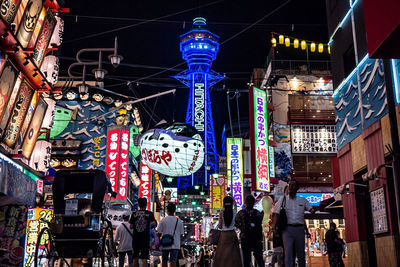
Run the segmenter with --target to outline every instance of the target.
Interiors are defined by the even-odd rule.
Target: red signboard
[[[117,193],[117,199],[125,201],[127,198],[127,189],[128,167],[129,143],[129,130],[121,128],[112,128],[108,130],[107,141],[107,149],[106,168],[106,172],[109,177],[112,187],[113,191]]]
[[[400,10],[400,2],[397,0],[382,0],[378,1],[374,0],[363,0],[362,2],[364,11],[367,41],[369,56],[372,58],[400,58],[400,51],[398,47],[400,40],[400,18],[399,14]]]
[[[151,169],[145,163],[142,158],[141,163],[140,174],[141,178],[141,182],[139,192],[139,196],[140,198],[144,197],[147,198],[147,209],[151,208],[150,207],[150,203],[151,177]]]
[[[121,146],[120,153],[121,151],[120,164],[120,171],[118,195],[118,199],[121,200],[126,200],[127,196],[127,189],[128,171],[128,167],[129,145],[129,130],[123,129],[121,131]]]

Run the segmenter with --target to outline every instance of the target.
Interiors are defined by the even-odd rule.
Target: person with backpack
[[[263,212],[254,209],[255,199],[252,195],[248,195],[245,200],[245,209],[241,210],[236,216],[235,225],[240,231],[240,236],[243,258],[244,263],[244,267],[250,267],[251,261],[251,252],[253,251],[256,262],[259,267],[264,267],[263,252],[263,247],[262,243],[263,239],[263,232],[262,228]]]
[[[184,229],[182,220],[181,220],[175,216],[176,206],[174,203],[169,203],[167,207],[167,214],[169,215],[161,220],[157,230],[161,237],[161,242],[162,260],[162,266],[167,267],[169,261],[171,267],[176,267],[177,265],[179,251],[181,247],[181,238],[184,234]]]
[[[235,225],[236,209],[234,209],[234,199],[230,196],[226,196],[223,200],[223,211],[219,215],[219,222],[218,227],[220,230],[220,234],[214,258],[213,267],[223,267],[227,266],[234,267],[241,267],[242,263],[240,253],[239,243],[235,229]]]
[[[126,254],[128,257],[128,262],[130,267],[134,266],[133,265],[132,244],[132,231],[129,229],[130,227],[128,220],[129,220],[130,212],[126,212],[122,215],[123,221],[117,228],[115,234],[114,241],[115,243],[119,242],[118,248],[119,266],[119,267],[123,267],[124,265]]]
[[[341,239],[340,238],[336,229],[336,225],[333,221],[330,224],[330,229],[326,232],[325,237],[325,241],[327,246],[327,250],[329,261],[330,267],[344,267],[344,264],[342,258],[343,250],[344,252],[343,245],[343,240]]]

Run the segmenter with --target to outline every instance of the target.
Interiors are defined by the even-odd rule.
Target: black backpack
[[[260,213],[260,212],[256,210],[246,211],[248,210],[244,209],[245,214],[244,219],[244,233],[242,233],[241,237],[242,239],[251,240],[262,238],[262,216],[258,214]]]

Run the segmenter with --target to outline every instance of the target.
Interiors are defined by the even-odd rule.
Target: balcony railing
[[[276,59],[271,61],[272,67],[272,73],[279,74],[306,75],[312,74],[317,75],[330,75],[331,69],[330,61],[320,60],[282,60]]]
[[[330,123],[334,123],[335,119],[334,110],[332,109],[327,110],[305,109],[295,109],[289,108],[289,115],[288,113],[289,118],[288,118],[291,123],[306,123],[313,122]]]

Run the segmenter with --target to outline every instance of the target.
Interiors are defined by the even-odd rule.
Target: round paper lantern
[[[63,40],[64,26],[64,20],[58,16],[56,16],[56,25],[51,38],[50,41],[50,45],[54,47],[56,47],[60,46]]]
[[[177,134],[167,129],[153,129],[146,132],[141,138],[140,143],[142,159],[150,168],[168,176],[187,176],[197,171],[203,165],[205,148],[200,136],[198,133],[192,134],[194,130],[185,124],[181,124],[178,128],[176,124],[168,126],[179,131]],[[189,136],[177,135],[180,134],[188,135],[188,133],[193,136]]]
[[[45,76],[47,81],[54,85],[57,83],[59,74],[59,58],[53,55],[49,55],[44,58],[44,59],[40,69],[41,69],[41,71]]]

